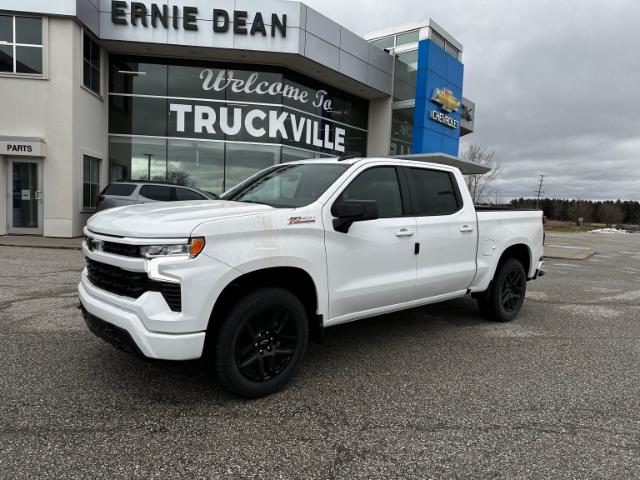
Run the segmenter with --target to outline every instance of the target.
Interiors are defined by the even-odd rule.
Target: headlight
[[[188,256],[191,258],[195,258],[201,253],[205,246],[205,239],[202,237],[197,237],[191,239],[188,243],[182,244],[157,245],[141,246],[140,248],[140,252],[142,256],[148,259],[170,256]]]

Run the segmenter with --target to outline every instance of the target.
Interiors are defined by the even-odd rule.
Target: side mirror
[[[334,217],[333,224],[335,230],[342,233],[347,233],[354,222],[378,219],[379,217],[378,203],[374,200],[355,200],[349,201],[336,202],[332,207],[331,212]]]

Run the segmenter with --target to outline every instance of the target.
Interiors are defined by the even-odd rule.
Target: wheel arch
[[[504,250],[496,266],[496,270],[494,272],[494,277],[500,265],[510,258],[516,258],[523,266],[527,278],[529,278],[532,261],[532,256],[530,248],[524,243],[515,243]]]
[[[243,273],[232,280],[224,287],[214,303],[207,329],[208,337],[215,337],[215,332],[220,322],[238,300],[247,293],[262,287],[278,287],[286,289],[298,297],[306,309],[309,322],[310,339],[317,342],[321,341],[322,327],[322,305],[317,283],[309,272],[302,268],[295,266],[272,266],[259,268]]]

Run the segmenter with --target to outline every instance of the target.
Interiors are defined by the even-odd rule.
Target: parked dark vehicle
[[[99,211],[111,208],[130,205],[154,202],[165,202],[199,200],[210,200],[219,198],[216,194],[202,191],[189,187],[166,183],[138,181],[132,181],[128,182],[111,182],[100,194],[96,203],[96,210]]]

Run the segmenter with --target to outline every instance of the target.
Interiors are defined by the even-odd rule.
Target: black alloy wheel
[[[507,322],[512,320],[517,316],[521,309],[525,299],[527,282],[524,268],[521,262],[514,258],[510,258],[500,263],[491,284],[490,288],[485,292],[477,296],[478,306],[481,312],[487,319],[500,322]]]
[[[519,309],[523,299],[526,286],[526,281],[522,269],[513,268],[506,275],[501,290],[501,299],[504,310],[508,313],[511,313]]]
[[[296,324],[292,321],[291,314],[288,310],[279,305],[256,312],[253,316],[246,318],[235,345],[235,355],[236,365],[241,373],[250,380],[261,382],[274,378],[282,372],[290,362],[295,352],[299,332]]]
[[[306,350],[308,339],[308,322],[306,310],[298,298],[288,290],[276,287],[268,287],[255,290],[247,294],[233,306],[221,323],[216,335],[214,357],[216,377],[220,385],[226,390],[235,395],[246,398],[255,398],[265,396],[282,388],[294,374]]]

